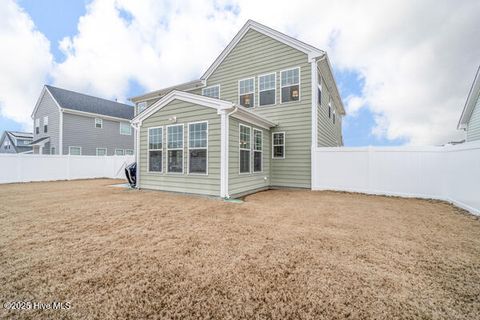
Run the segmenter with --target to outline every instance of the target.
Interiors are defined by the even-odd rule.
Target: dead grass
[[[7,311],[0,308],[0,316],[12,318],[132,319],[159,318],[192,319],[285,319],[396,318],[475,319],[480,313],[480,221],[445,203],[413,199],[392,198],[341,193],[280,190],[263,192],[248,196],[243,204],[225,203],[219,200],[157,192],[131,191],[110,187],[111,180],[0,185],[0,301],[33,300],[37,302],[68,301],[73,305],[69,310]]]

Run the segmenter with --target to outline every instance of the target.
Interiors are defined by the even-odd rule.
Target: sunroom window
[[[167,126],[167,156],[168,160],[167,167],[167,172],[172,173],[183,173],[183,124],[175,125]]]
[[[251,128],[240,124],[239,132],[239,148],[240,150],[239,155],[240,173],[250,173],[250,150],[251,146],[250,142]]]
[[[197,123],[189,123],[189,143],[188,147],[189,155],[189,173],[194,174],[207,174],[208,154],[208,122],[199,122]]]
[[[148,166],[149,172],[162,172],[163,168],[162,162],[163,136],[163,128],[160,127],[156,128],[149,128],[148,143]]]
[[[254,78],[250,78],[248,79],[240,80],[239,83],[239,104],[245,107],[249,108],[254,107]]]
[[[274,73],[265,75],[259,76],[259,105],[261,106],[268,105],[272,105],[276,103],[276,74]]]
[[[254,143],[253,148],[254,152],[253,165],[253,172],[262,172],[262,167],[263,163],[262,159],[263,151],[263,130],[253,129],[254,137]]]
[[[286,70],[281,72],[281,102],[283,103],[293,101],[298,101],[300,97],[300,70],[301,69],[297,68]]]

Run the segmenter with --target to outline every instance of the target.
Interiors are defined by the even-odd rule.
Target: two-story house
[[[145,94],[130,99],[136,104],[137,114],[132,123],[137,131],[137,184],[139,188],[163,190],[228,197],[236,197],[268,188],[285,187],[311,188],[315,148],[322,146],[342,146],[342,117],[345,113],[326,52],[256,22],[249,20],[217,58],[200,79]]]
[[[465,131],[465,141],[470,142],[480,140],[480,65],[479,67],[472,85],[459,121],[457,128]]]
[[[32,145],[34,154],[93,155],[101,156],[106,155],[134,155],[134,135],[130,122],[134,115],[134,107],[124,104],[51,86],[45,84],[31,116],[34,122],[34,128]]]
[[[0,138],[0,153],[32,153],[32,147],[29,145],[32,141],[33,137],[32,133],[21,132],[13,131],[5,131]]]

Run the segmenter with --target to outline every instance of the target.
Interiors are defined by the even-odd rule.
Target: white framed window
[[[328,110],[328,115],[330,119],[332,115],[331,97],[329,95]]]
[[[239,173],[241,174],[246,173],[250,173],[250,169],[251,137],[251,128],[247,126],[240,124],[239,127]]]
[[[281,103],[296,101],[300,101],[300,67],[290,69],[281,71]]]
[[[134,155],[134,151],[131,149],[126,149],[125,152],[126,155]]]
[[[39,134],[40,123],[40,119],[38,118],[36,119],[35,120],[35,133],[38,134]]]
[[[162,173],[163,171],[163,127],[153,127],[148,129],[148,155],[147,159],[148,165],[148,172],[155,172]]]
[[[176,125],[171,125],[167,126],[167,173],[183,173],[183,152],[184,130],[184,124],[178,124]]]
[[[214,85],[202,89],[202,95],[205,96],[219,99],[220,97],[220,85]]]
[[[272,105],[276,104],[276,72],[268,74],[258,76],[259,96],[259,106]]]
[[[132,133],[132,129],[130,123],[122,122],[120,122],[120,134],[123,135],[131,135]]]
[[[318,78],[317,91],[317,102],[319,106],[321,106],[322,96],[322,78],[320,74],[318,74]]]
[[[118,156],[122,156],[126,154],[125,153],[124,149],[115,149],[114,154]]]
[[[48,116],[44,116],[43,121],[43,128],[44,126],[43,130],[45,134],[46,133],[48,132]]]
[[[82,148],[77,146],[69,146],[69,155],[81,155],[82,153]]]
[[[103,128],[103,119],[99,118],[95,118],[95,128]]]
[[[137,112],[138,114],[144,111],[147,107],[147,102],[143,101],[145,102],[139,102],[137,105]]]
[[[255,78],[251,78],[240,80],[238,81],[239,99],[239,104],[245,107],[250,108],[254,107],[254,94],[255,90],[254,81]]]
[[[332,114],[333,124],[337,123],[336,122],[336,112],[334,108]]]
[[[203,121],[201,122],[188,123],[189,140],[188,143],[188,174],[208,174],[208,121]]]
[[[107,148],[96,148],[96,155],[99,156],[106,156],[107,154]]]
[[[285,132],[276,132],[272,133],[272,159],[284,159],[285,157]]]
[[[11,145],[10,141],[8,140],[8,136],[5,140],[4,144],[4,148],[6,149],[10,149],[10,145]]]
[[[253,171],[254,173],[261,172],[262,172],[263,168],[263,131],[258,129],[253,128]]]

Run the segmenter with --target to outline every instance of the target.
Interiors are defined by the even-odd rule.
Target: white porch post
[[[220,171],[220,197],[225,198],[229,198],[228,189],[228,134],[229,126],[228,119],[227,110],[222,110],[218,112],[220,112],[221,120],[221,147],[220,156],[221,160]]]

